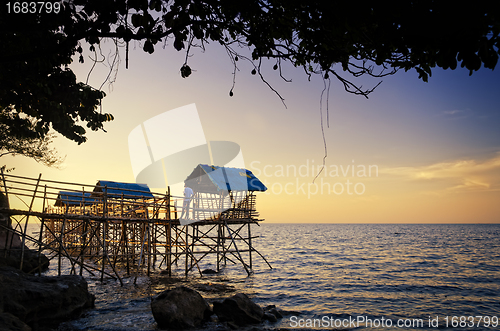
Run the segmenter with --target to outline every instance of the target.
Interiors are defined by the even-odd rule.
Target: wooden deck
[[[161,270],[171,276],[173,267],[183,266],[185,276],[192,272],[198,272],[201,276],[206,260],[219,271],[229,263],[240,264],[247,273],[251,274],[255,256],[259,257],[271,267],[267,261],[252,245],[251,226],[261,222],[255,209],[255,194],[235,192],[220,196],[199,194],[194,196],[189,210],[190,220],[179,220],[183,198],[171,196],[169,188],[165,194],[152,193],[140,198],[144,191],[124,190],[119,194],[106,186],[89,185],[63,182],[33,178],[2,174],[2,188],[7,194],[9,201],[22,200],[26,208],[7,208],[0,211],[10,216],[12,224],[10,231],[18,234],[24,243],[28,243],[53,260],[57,260],[58,274],[62,272],[61,262],[63,257],[69,260],[72,274],[89,274],[117,278],[121,282],[124,275],[150,274],[154,270]],[[28,233],[28,224],[39,226],[37,239]]]

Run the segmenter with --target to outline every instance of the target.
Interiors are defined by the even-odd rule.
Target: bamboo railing
[[[183,226],[178,218],[183,198],[171,196],[169,188],[162,194],[122,188],[120,194],[108,187],[42,179],[41,173],[36,179],[2,173],[1,188],[10,201],[9,208],[0,209],[0,213],[10,216],[11,226],[0,225],[2,230],[19,237],[22,241],[21,250],[23,255],[26,245],[47,255],[50,260],[57,260],[58,275],[63,272],[63,260],[69,261],[69,274],[91,275],[116,278],[121,282],[125,275],[137,277],[141,272],[149,275],[154,269],[162,270],[171,277],[173,266],[178,267],[183,262],[185,276],[196,269],[202,276],[203,262],[209,258],[215,259],[216,268],[219,272],[228,262],[241,264],[248,274],[252,274],[252,253],[257,254],[271,267],[267,261],[252,245],[251,225],[261,222],[255,209],[255,197],[252,193],[237,200],[232,196],[241,193],[233,192],[225,196],[196,194],[190,207],[191,223]],[[6,255],[11,249],[12,240],[0,248]],[[22,207],[12,208],[15,202]],[[30,228],[36,230],[29,233]]]

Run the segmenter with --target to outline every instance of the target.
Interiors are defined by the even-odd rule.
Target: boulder
[[[23,261],[22,270],[26,272],[34,272],[35,270],[46,271],[49,265],[49,261],[46,256],[30,249],[23,245],[22,241],[18,234],[12,231],[10,216],[6,213],[2,213],[2,209],[9,209],[9,203],[7,197],[0,190],[0,265],[7,265],[16,268],[20,268],[21,264],[21,256]]]
[[[95,297],[89,293],[87,284],[83,277],[75,275],[52,277],[40,277],[27,274],[9,266],[0,266],[0,282],[2,289],[0,292],[0,311],[13,315],[28,325],[35,330],[41,327],[55,325],[62,321],[79,316],[84,309],[94,307]]]
[[[23,258],[22,271],[29,273],[42,272],[47,270],[50,263],[48,258],[43,254],[39,253],[36,251],[25,248]],[[16,249],[5,250],[0,248],[0,265],[10,266],[19,270],[21,263],[22,250]]]
[[[22,248],[22,243],[18,235],[9,230],[13,228],[11,226],[11,220],[9,214],[5,213],[2,213],[2,209],[9,209],[9,202],[7,197],[0,189],[0,249],[11,248]]]
[[[265,307],[264,306],[264,310],[265,314],[269,314],[274,316],[277,319],[275,320],[283,318],[282,311],[280,313],[280,310],[274,305],[269,305]]]
[[[182,286],[162,292],[152,299],[151,305],[153,316],[160,328],[177,329],[182,329],[191,328],[199,326],[210,317],[212,313],[208,304],[202,296],[195,290]]]
[[[218,317],[220,321],[224,321],[242,326],[249,324],[256,324],[262,322],[264,312],[262,308],[248,298],[248,296],[242,293],[239,293],[231,297],[225,299],[221,302],[213,302],[213,311]]]
[[[31,331],[31,328],[17,317],[9,313],[0,313],[0,330],[3,331]]]

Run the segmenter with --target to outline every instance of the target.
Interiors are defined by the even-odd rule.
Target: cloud
[[[490,188],[490,184],[482,182],[472,180],[468,179],[464,179],[463,184],[457,185],[453,187],[447,189],[452,191],[455,190],[477,190],[488,189]]]
[[[446,115],[455,115],[462,114],[465,112],[461,110],[450,110],[448,111],[444,111],[443,114]]]
[[[500,189],[500,153],[494,157],[483,161],[471,160],[457,160],[449,162],[442,162],[424,166],[414,167],[407,167],[383,168],[380,170],[381,174],[389,175],[398,177],[403,180],[418,182],[425,182],[434,184],[439,183],[440,193],[447,192],[494,191]]]
[[[446,110],[441,112],[438,116],[443,117],[447,119],[454,120],[469,118],[472,114],[468,111],[456,109],[452,109],[454,110]]]

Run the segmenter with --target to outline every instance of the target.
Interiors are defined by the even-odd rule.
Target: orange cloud
[[[430,183],[438,183],[440,189],[449,192],[478,191],[493,191],[500,190],[500,153],[494,157],[483,161],[471,160],[459,160],[448,162],[444,162],[418,167],[401,167],[381,169],[381,173],[398,177],[403,180],[414,181],[426,181]]]

